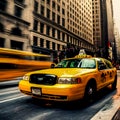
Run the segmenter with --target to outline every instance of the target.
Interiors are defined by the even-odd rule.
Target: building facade
[[[119,31],[117,26],[116,25],[115,23],[114,28],[115,40],[116,52],[117,60],[120,64],[120,32],[119,34],[120,31]]]
[[[98,52],[99,48],[102,48],[102,39],[101,35],[102,37],[101,32],[101,21],[102,23],[101,18],[101,11],[100,0],[93,0],[92,6],[93,14],[93,38],[94,44],[96,48],[96,52],[97,50]]]
[[[0,47],[5,47],[14,49],[29,50],[35,52],[47,54],[53,54],[63,50],[64,49],[69,45],[79,49],[87,49],[85,50],[94,52],[93,37],[92,15],[92,4],[91,0],[80,1],[76,0],[9,0],[3,0],[1,1],[0,2],[0,28],[1,26],[0,33]]]
[[[80,1],[76,0],[31,0],[31,4],[34,5],[33,10],[30,12],[32,13],[31,15],[33,19],[31,21],[30,31],[31,33],[31,45],[34,52],[39,52],[49,54],[64,50],[68,45],[74,46],[78,48],[79,49],[87,49],[85,50],[94,52],[93,37],[92,17],[92,4],[91,0]]]
[[[0,3],[0,28],[1,26],[0,33],[0,47],[4,47],[16,49],[27,50],[35,52],[53,55],[58,53],[58,51],[63,51],[70,47],[77,48],[77,50],[84,49],[90,53],[94,53],[95,49],[99,51],[104,55],[102,56],[108,58],[108,50],[107,45],[108,41],[113,42],[114,38],[113,35],[112,13],[111,0],[106,0],[102,1],[96,0],[90,1],[92,0],[9,0],[2,0]]]
[[[114,28],[113,17],[113,13],[112,0],[93,0],[93,38],[96,49],[96,52],[98,56],[101,56],[108,59],[108,58],[112,60],[113,58],[114,60],[113,52],[114,52],[113,50],[114,46],[112,45],[114,42]]]
[[[113,11],[114,25],[114,29],[115,39],[116,51],[117,55],[117,59],[119,62],[120,64],[120,26],[119,28],[120,24],[120,9],[119,4],[120,6],[120,1],[118,0],[112,0],[113,4]]]
[[[26,14],[29,11],[27,5],[28,5],[27,1],[21,0],[3,0],[1,1],[0,2],[0,47],[4,47],[8,48],[24,50],[28,50],[29,46],[29,27],[30,25],[28,17]]]

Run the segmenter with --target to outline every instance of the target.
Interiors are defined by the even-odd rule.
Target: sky
[[[112,0],[113,4],[113,11],[114,23],[116,23],[116,25],[118,28],[120,34],[120,0]]]

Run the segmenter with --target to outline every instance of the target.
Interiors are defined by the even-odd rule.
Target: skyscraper
[[[33,21],[30,25],[34,27],[33,28],[31,27],[31,45],[33,49],[33,51],[38,52],[46,53],[50,54],[52,51],[53,53],[63,49],[69,44],[72,44],[70,45],[75,46],[80,49],[83,48],[87,50],[88,51],[94,52],[93,37],[92,15],[92,1],[90,0],[84,0],[80,1],[76,0],[40,0],[42,1],[36,0],[32,0],[31,3],[32,5],[34,2],[33,16]]]
[[[113,21],[113,14],[112,1],[110,0],[93,0],[93,35],[95,46],[97,50],[102,57],[108,58],[110,57],[109,55],[109,51],[110,53],[108,44],[109,42],[111,46],[114,41],[114,37],[113,24],[114,26]],[[114,59],[112,58],[111,58],[109,59]],[[113,47],[112,45],[111,47]]]

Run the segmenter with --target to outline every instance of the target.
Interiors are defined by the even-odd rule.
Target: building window
[[[47,4],[50,5],[50,0],[47,0]]]
[[[47,26],[46,31],[46,35],[48,35],[49,37],[50,33],[50,26]]]
[[[58,52],[60,49],[60,45],[58,43],[57,46]]]
[[[57,34],[58,39],[60,39],[60,31],[58,29]]]
[[[62,33],[62,41],[65,41],[65,33]]]
[[[37,12],[38,12],[38,2],[35,0],[34,3],[34,11]]]
[[[52,42],[52,49],[55,50],[55,44],[56,43]]]
[[[65,20],[66,19],[62,18],[62,26],[65,26]]]
[[[65,15],[65,11],[66,10],[62,9],[62,14]]]
[[[57,11],[60,12],[60,6],[58,5],[57,7]]]
[[[34,20],[34,23],[33,30],[37,31],[38,27],[38,21],[36,20]]]
[[[5,39],[0,37],[0,47],[4,47]]]
[[[52,20],[55,21],[55,14],[56,13],[52,12]]]
[[[37,46],[38,38],[39,37],[33,36],[33,45],[36,46]]]
[[[40,38],[40,47],[44,47],[44,39]]]
[[[69,44],[69,35],[67,35],[67,41]]]
[[[57,15],[57,23],[60,24],[60,17],[61,16]]]
[[[52,28],[52,37],[55,37],[55,28]]]
[[[7,6],[7,1],[5,0],[0,0],[0,10],[5,11]]]
[[[19,42],[15,40],[11,40],[10,43],[11,48],[14,49],[23,50],[23,42]]]
[[[2,23],[0,23],[0,32],[4,32],[4,27]]]
[[[45,16],[44,15],[44,7],[45,6],[41,5],[41,15]]]
[[[56,2],[52,1],[52,8],[56,9],[55,8],[56,4],[54,3]]]
[[[47,18],[51,19],[50,18],[50,11],[51,10],[47,9]]]
[[[46,48],[50,49],[50,41],[46,40]]]
[[[11,33],[11,34],[15,35],[20,36],[22,35],[22,31],[18,28],[20,27],[14,27],[16,28],[12,28]]]
[[[21,8],[17,6],[15,6],[15,10],[14,13],[15,11],[14,15],[18,17],[21,17],[22,15],[22,8]]]
[[[42,23],[40,23],[40,33],[44,33],[44,24]]]

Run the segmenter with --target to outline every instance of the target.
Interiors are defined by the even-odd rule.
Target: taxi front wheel
[[[84,98],[87,103],[91,103],[95,100],[96,92],[96,86],[93,82],[89,82],[86,87],[85,92]]]

